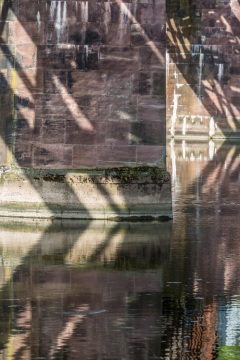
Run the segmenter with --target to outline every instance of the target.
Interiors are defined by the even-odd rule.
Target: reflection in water
[[[172,222],[156,223],[70,222],[55,222],[50,225],[40,221],[23,224],[0,220],[0,257],[1,261],[0,278],[0,359],[124,359],[128,360],[155,359],[229,360],[240,358],[240,274],[238,263],[240,256],[240,237],[238,229],[238,218],[240,202],[239,193],[239,147],[234,143],[209,143],[197,144],[186,141],[175,143],[171,141],[168,148],[171,153],[169,168],[173,175],[174,218]]]
[[[163,285],[163,270],[168,258],[172,223],[133,223],[69,222],[53,223],[49,228],[40,222],[23,227],[19,224],[1,223],[0,242],[2,267],[1,272],[0,335],[2,359],[110,359],[139,358],[138,353],[147,358],[149,349],[153,345],[158,347]]]
[[[240,359],[240,318],[237,314],[239,309],[240,281],[239,260],[240,256],[240,238],[238,224],[238,218],[240,202],[239,191],[239,148],[236,143],[227,141],[223,144],[210,142],[209,143],[181,142],[175,144],[171,141],[172,162],[169,162],[170,167],[176,168],[173,186],[174,214],[173,231],[168,271],[165,281],[179,281],[178,289],[174,289],[175,296],[171,299],[176,314],[172,319],[170,328],[173,332],[177,332],[179,341],[185,340],[185,349],[180,345],[180,350],[184,352],[178,358],[203,359]],[[177,329],[174,325],[177,318],[179,322]],[[169,286],[170,296],[173,290]],[[168,296],[165,290],[164,297]]]

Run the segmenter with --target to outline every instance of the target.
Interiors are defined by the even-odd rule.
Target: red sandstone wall
[[[240,131],[239,121],[240,117],[240,44],[239,40],[240,30],[240,2],[236,0],[168,0],[167,5],[167,46],[168,50],[167,61],[167,132],[170,136],[181,137],[195,136],[200,137],[240,137]]]
[[[0,161],[2,166],[16,159],[17,164],[24,167],[75,168],[145,163],[165,165],[165,0],[101,1],[44,0],[40,1],[30,0],[2,1],[0,30],[2,35],[0,55],[0,74],[1,124]]]

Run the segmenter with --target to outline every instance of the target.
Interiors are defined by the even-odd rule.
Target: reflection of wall
[[[0,56],[2,81],[0,91],[6,115],[5,141],[13,147],[16,160],[20,165],[29,167],[72,168],[141,163],[157,163],[164,167],[165,141],[165,0],[124,2],[120,0],[112,2],[78,1],[21,1],[13,0],[12,4],[5,0],[3,15],[7,13],[6,22],[3,27],[3,43]],[[15,111],[16,123],[12,119]],[[16,131],[13,137],[13,125]]]
[[[141,269],[141,260],[145,263],[144,269],[160,266],[169,249],[169,243],[171,236],[172,223],[160,223],[156,222],[146,223],[122,223],[94,221],[89,222],[83,221],[82,222],[66,221],[64,223],[56,222],[51,226],[51,230],[48,229],[49,222],[31,220],[27,223],[15,222],[1,222],[0,227],[0,258],[2,266],[19,266],[23,261],[26,263],[38,263],[40,260],[47,264],[55,263],[54,253],[59,257],[57,263],[79,266],[102,266],[102,264],[117,267],[125,267],[128,259],[130,266],[132,261],[136,265],[138,260],[139,269]],[[126,260],[121,265],[121,258]],[[40,248],[38,245],[40,238],[41,242]]]
[[[167,146],[167,151],[169,154],[167,165],[168,170],[171,172],[172,176],[173,201],[177,202],[180,196],[182,198],[183,193],[187,195],[190,191],[191,187],[195,185],[199,182],[201,182],[201,174],[208,165],[213,159],[222,162],[224,158],[221,156],[227,153],[230,148],[231,150],[231,145],[221,148],[222,142],[213,141],[213,140],[200,142],[192,141],[188,139],[183,140],[173,139],[169,140]]]
[[[140,352],[153,351],[160,355],[160,347],[155,347],[161,334],[162,296],[164,277],[164,268],[168,260],[171,234],[171,223],[120,223],[92,221],[86,230],[86,222],[54,222],[50,228],[46,229],[47,224],[40,221],[32,221],[28,224],[11,221],[7,223],[1,222],[0,231],[0,252],[3,266],[0,270],[0,278],[4,281],[1,285],[0,301],[1,319],[0,326],[1,334],[0,350],[6,346],[1,359],[9,359],[11,353],[13,359],[18,359],[22,353],[25,360],[38,357],[53,358],[66,358],[62,355],[67,349],[75,350],[69,354],[69,359],[80,358],[84,359],[101,357],[103,353],[110,359],[117,359],[121,357],[139,359],[139,351],[136,357],[131,355],[137,342],[144,345]],[[139,266],[132,268],[125,266],[130,265],[129,258],[138,256]],[[7,277],[7,268],[17,264],[11,277]],[[152,256],[154,252],[157,256],[154,263]],[[119,267],[119,257],[123,261]]]
[[[239,121],[240,117],[239,96],[239,46],[238,42],[240,5],[238,0],[226,1],[220,1],[214,0],[210,1],[200,0],[175,1],[169,0],[167,4],[168,21],[167,32],[168,37],[167,42],[168,51],[167,66],[168,79],[167,84],[167,129],[168,134],[177,137],[191,136],[204,137],[215,137],[239,136]]]
[[[169,279],[166,283],[165,297],[174,293],[177,300],[171,300],[167,308],[175,309],[174,317],[170,314],[169,318],[172,323],[172,336],[168,334],[169,342],[167,347],[171,352],[174,344],[177,353],[175,359],[186,358],[186,352],[189,359],[211,359],[216,358],[227,359],[239,357],[239,319],[236,315],[239,310],[239,295],[239,268],[240,244],[238,219],[240,202],[239,193],[239,147],[237,141],[219,141],[214,140],[198,142],[194,139],[169,139],[169,147],[167,151],[171,156],[168,166],[172,174],[173,186],[173,207],[174,211],[173,234],[171,245]],[[189,326],[192,326],[190,334]]]
[[[174,183],[173,188],[173,204],[175,221],[173,225],[173,247],[176,254],[182,252],[183,259],[190,250],[187,246],[191,248],[192,267],[191,271],[194,272],[194,290],[200,293],[213,295],[220,292],[234,294],[239,291],[239,285],[237,279],[239,279],[239,258],[240,254],[238,222],[240,198],[239,197],[239,148],[236,141],[226,141],[221,144],[214,141],[198,143],[196,141],[184,140],[178,141],[171,139],[170,146],[172,161],[169,165]],[[188,260],[185,266],[189,266],[190,262]],[[191,238],[192,242],[185,240]]]

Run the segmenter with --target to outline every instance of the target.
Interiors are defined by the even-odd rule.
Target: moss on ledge
[[[142,184],[155,183],[161,184],[170,182],[170,175],[166,170],[158,167],[148,166],[134,166],[129,167],[116,167],[108,168],[79,170],[77,169],[41,169],[21,168],[23,169],[15,168],[0,168],[0,177],[1,181],[11,181],[28,179],[30,181],[42,181],[63,183],[66,182],[75,182],[75,181],[84,183],[88,182],[95,183],[104,183],[111,182],[125,184],[129,184],[138,183]]]
[[[157,167],[143,166],[139,167],[132,167],[118,168],[106,169],[105,171],[105,175],[107,178],[110,177],[113,179],[117,180],[121,183],[130,184],[128,183],[141,182],[147,183],[152,182],[150,183],[168,182],[170,179],[170,177],[166,170]]]

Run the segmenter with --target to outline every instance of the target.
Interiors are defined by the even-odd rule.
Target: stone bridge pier
[[[166,0],[101,1],[45,0],[0,0],[0,136],[0,163],[1,169],[0,196],[0,216],[57,218],[108,219],[130,219],[171,217],[171,197],[170,176],[166,170],[166,55]]]

